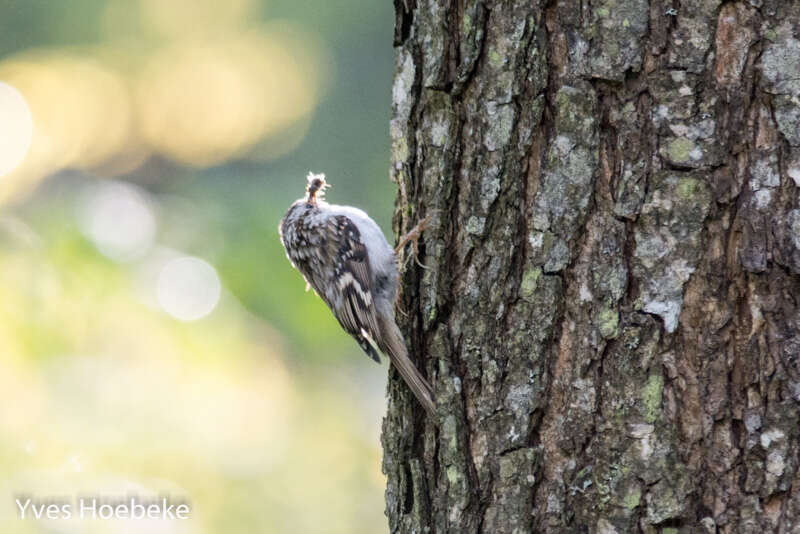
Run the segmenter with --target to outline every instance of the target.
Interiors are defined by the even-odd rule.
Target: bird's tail
[[[386,353],[410,389],[432,419],[436,422],[436,406],[433,391],[426,379],[420,373],[414,363],[410,360],[403,336],[393,320],[383,321],[383,333],[382,340],[386,343],[386,347],[380,347],[382,351]]]

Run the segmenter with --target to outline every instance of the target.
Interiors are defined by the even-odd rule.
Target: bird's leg
[[[427,216],[417,223],[417,225],[413,228],[399,240],[398,244],[395,249],[395,254],[399,255],[401,251],[403,251],[408,243],[411,243],[415,261],[421,268],[426,269],[426,267],[419,262],[418,255],[419,255],[418,244],[419,238],[429,222],[431,216],[429,213]],[[403,265],[405,265],[405,261],[402,261]]]

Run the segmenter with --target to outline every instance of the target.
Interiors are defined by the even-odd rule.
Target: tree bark
[[[383,430],[386,509],[391,532],[516,533],[535,532],[800,533],[800,48],[800,3],[783,1],[647,0],[542,1],[396,0],[396,72],[393,91],[392,176],[399,186],[394,230],[400,235],[430,214],[417,257],[424,269],[407,259],[397,314],[413,357],[436,390],[440,426],[431,424],[393,370]]]

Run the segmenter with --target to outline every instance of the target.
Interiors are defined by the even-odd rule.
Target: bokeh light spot
[[[139,82],[137,93],[141,136],[154,149],[185,165],[197,167],[211,166],[246,153],[265,137],[279,135],[299,123],[305,123],[319,102],[325,78],[319,74],[325,71],[321,46],[315,46],[316,39],[287,25],[283,28],[273,26],[251,31],[235,38],[181,43],[156,54],[146,67]]]
[[[156,220],[145,192],[134,186],[123,182],[108,181],[91,188],[84,196],[79,206],[80,224],[83,232],[95,245],[103,255],[113,260],[128,261],[142,256],[153,244],[156,228]]]
[[[12,84],[24,97],[35,120],[29,151],[24,161],[0,183],[0,201],[23,196],[34,188],[45,176],[66,167],[90,168],[100,165],[135,143],[130,94],[122,75],[91,57],[50,50],[39,50],[19,54],[0,63],[0,78]]]
[[[33,133],[33,123],[30,111],[24,97],[13,87],[5,83],[0,82],[0,177],[15,169],[24,159],[29,149]]]
[[[235,31],[251,22],[257,15],[257,7],[253,0],[227,0],[223,2],[216,0],[140,0],[139,7],[144,26],[162,37],[173,39],[178,39],[201,35],[212,35]]]
[[[158,277],[156,291],[159,304],[168,314],[180,320],[187,321],[197,320],[211,313],[218,303],[221,292],[221,284],[216,271],[210,264],[199,258],[187,256],[183,256],[169,261],[161,270]]]

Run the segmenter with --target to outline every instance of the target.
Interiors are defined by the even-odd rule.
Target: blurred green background
[[[285,0],[23,0],[0,4],[0,532],[371,533],[386,531],[379,440],[387,367],[371,364],[286,260],[275,228],[288,205],[303,193],[307,171],[324,172],[333,185],[328,200],[364,207],[389,235],[394,186],[388,181],[388,127],[393,66],[391,2],[367,0],[300,2]],[[20,520],[12,497],[25,493],[38,498],[167,494],[190,501],[190,521]]]

